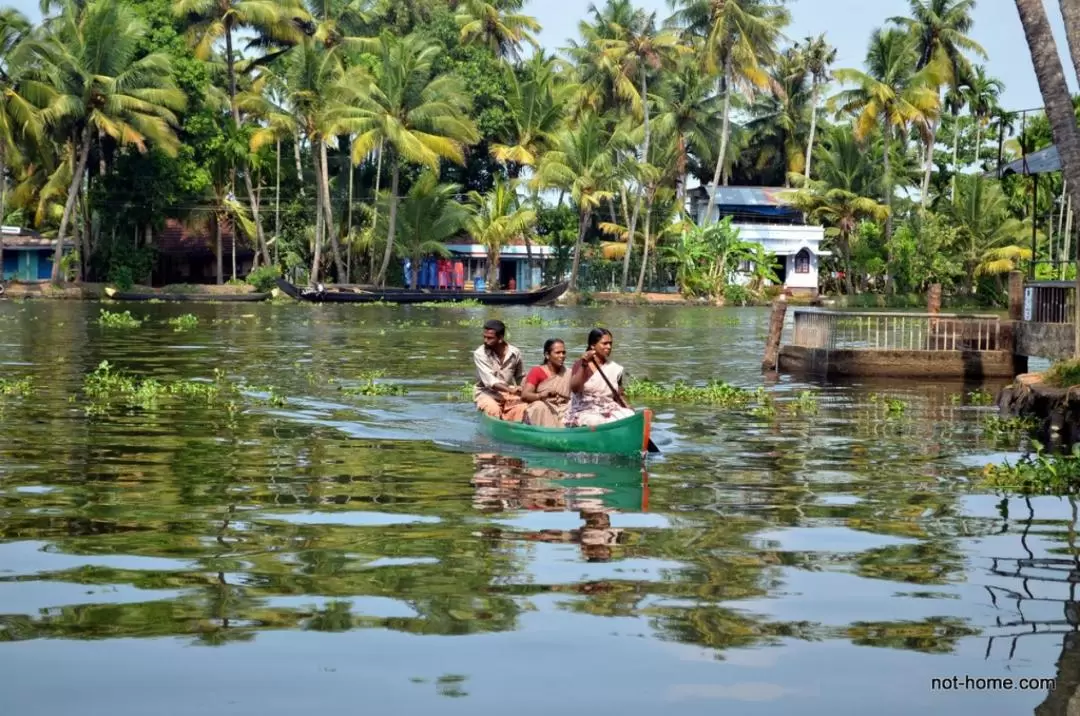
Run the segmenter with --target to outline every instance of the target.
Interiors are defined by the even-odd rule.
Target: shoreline
[[[12,282],[5,286],[3,298],[19,299],[68,300],[111,300],[105,293],[106,287],[112,285],[105,283],[71,283],[57,285],[50,282],[34,283],[24,283]],[[215,284],[176,284],[157,287],[135,284],[127,291],[136,293],[159,294],[166,296],[179,293],[202,294],[213,296],[224,296],[243,295],[256,292],[255,287],[248,284],[241,285]]]

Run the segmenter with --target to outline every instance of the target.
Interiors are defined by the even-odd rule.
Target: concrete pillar
[[[1009,319],[1016,321],[1022,320],[1023,316],[1024,288],[1024,274],[1020,271],[1010,271],[1008,278],[1008,295]]]
[[[786,314],[787,306],[786,297],[782,293],[773,303],[764,357],[762,364],[762,371],[775,371],[778,367],[778,356],[784,321]]]

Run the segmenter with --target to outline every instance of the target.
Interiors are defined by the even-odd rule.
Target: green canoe
[[[627,418],[593,427],[559,428],[549,428],[493,419],[481,413],[479,417],[482,432],[497,441],[568,453],[589,453],[623,455],[639,455],[647,451],[650,438],[652,414],[650,410],[644,409]]]

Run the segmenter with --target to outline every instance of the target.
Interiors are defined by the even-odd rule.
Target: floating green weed
[[[1027,453],[1013,465],[1006,460],[1004,465],[987,465],[983,471],[984,482],[990,487],[1023,494],[1053,494],[1057,495],[1075,493],[1080,489],[1080,444],[1074,445],[1071,453],[1063,455],[1044,452],[1041,444],[1034,442],[1035,454]]]
[[[789,407],[793,415],[809,415],[818,414],[819,406],[817,395],[813,392],[809,390],[804,390],[799,392],[795,400],[790,403]]]
[[[428,301],[417,303],[412,305],[419,307],[430,308],[456,308],[463,307],[465,308],[480,307],[484,304],[475,299],[467,299],[460,301]]]
[[[32,378],[28,377],[17,379],[0,378],[0,396],[7,397],[28,397],[32,394],[33,388],[33,383]]]
[[[992,393],[982,389],[974,391],[970,391],[966,394],[967,400],[967,404],[975,406],[988,406],[994,404],[994,397]],[[964,394],[956,393],[951,396],[951,402],[954,404],[960,404],[964,403]]]
[[[130,407],[139,407],[145,409],[154,409],[162,399],[182,397],[186,401],[199,400],[209,405],[215,403],[224,396],[235,393],[235,388],[218,380],[211,382],[189,380],[163,381],[151,378],[139,379],[120,371],[115,371],[109,361],[102,361],[95,370],[84,377],[83,392],[88,401],[87,411],[90,415],[107,413],[114,403],[118,402]]]
[[[759,386],[754,393],[754,398],[757,403],[755,407],[750,410],[750,414],[756,417],[767,419],[775,418],[777,414],[776,402],[774,396],[763,387]]]
[[[356,385],[341,387],[342,392],[348,395],[378,396],[385,395],[405,395],[407,391],[404,385],[388,383],[378,383],[377,380],[385,375],[385,370],[375,370],[362,373],[358,377],[360,382]]]
[[[168,320],[169,325],[173,326],[175,331],[182,331],[194,329],[199,325],[199,321],[198,317],[192,314],[185,314],[178,317],[172,318]]]
[[[465,382],[458,389],[446,393],[446,400],[451,401],[464,401],[468,402],[473,400],[474,384],[473,382]]]
[[[982,422],[983,431],[986,436],[993,439],[1016,441],[1025,435],[1032,433],[1038,426],[1037,420],[1031,417],[1019,417],[1001,418],[997,416],[987,416]]]
[[[733,408],[744,407],[752,401],[754,393],[719,380],[710,380],[703,386],[695,386],[679,379],[669,386],[646,379],[631,379],[624,390],[628,398],[637,399],[708,404]]]
[[[133,317],[129,311],[119,312],[112,312],[101,308],[98,320],[98,324],[104,327],[115,328],[137,328],[141,326],[144,321]]]
[[[899,416],[905,414],[908,404],[907,402],[899,398],[873,393],[868,397],[870,402],[876,404],[884,405],[889,416]]]

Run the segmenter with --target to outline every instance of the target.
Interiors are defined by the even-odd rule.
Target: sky
[[[886,25],[889,17],[907,15],[909,0],[789,0],[792,22],[785,34],[792,42],[825,32],[828,41],[837,49],[836,68],[861,67],[871,32],[877,27]],[[1037,108],[1043,104],[1024,35],[1013,0],[977,0],[971,37],[985,48],[989,57],[985,63],[990,74],[1003,82],[1006,87],[1000,103],[1009,110]],[[543,27],[538,39],[550,52],[565,45],[568,38],[577,38],[577,23],[588,14],[589,0],[529,0],[524,11],[536,17]],[[1068,52],[1063,24],[1056,0],[1044,0],[1071,90],[1076,93],[1077,85]],[[667,0],[635,0],[635,4],[649,11],[656,11],[658,21],[672,14]],[[595,0],[598,7],[604,0]]]
[[[872,29],[886,24],[889,17],[907,14],[909,0],[788,0],[793,22],[785,34],[792,41],[823,33],[838,52],[835,67],[861,67]],[[1001,102],[1006,109],[1015,110],[1042,107],[1042,101],[1023,32],[1013,0],[976,0],[972,37],[986,49],[990,59],[985,63],[991,75],[1001,80],[1006,87]],[[548,51],[554,51],[566,45],[567,39],[577,37],[577,24],[588,14],[589,0],[528,0],[524,11],[536,17],[543,27],[538,39]],[[1056,0],[1044,0],[1071,90],[1077,92],[1077,84],[1069,57],[1063,25]],[[659,21],[672,14],[667,0],[634,0],[637,5],[649,11],[656,11]],[[33,20],[41,19],[37,0],[8,0],[8,4],[20,10]],[[596,4],[602,6],[604,0],[596,0]]]

